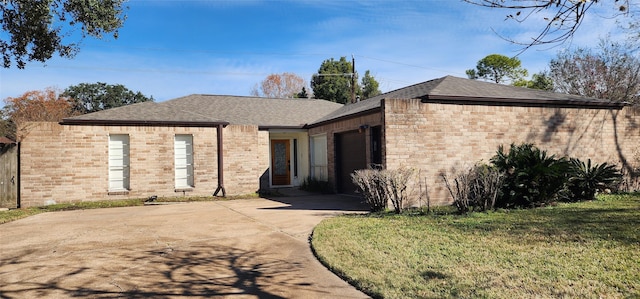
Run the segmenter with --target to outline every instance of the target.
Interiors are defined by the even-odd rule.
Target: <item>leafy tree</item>
[[[286,72],[281,74],[272,74],[266,77],[259,85],[254,86],[251,92],[252,95],[273,98],[293,98],[297,97],[299,91],[304,88],[305,84],[304,79],[296,74]]]
[[[302,90],[298,93],[297,93],[295,97],[297,98],[301,98],[306,99],[304,98],[309,98],[309,96],[305,87],[302,87]]]
[[[316,75],[313,76],[311,82],[311,87],[316,98],[322,99],[343,104],[351,102],[352,86],[352,76],[356,77],[353,81],[357,84],[357,74],[353,74],[353,67],[351,62],[347,61],[346,57],[341,57],[339,61],[332,58],[325,60],[321,65]],[[356,86],[355,90],[360,89]]]
[[[538,35],[534,37],[529,41],[523,43],[510,39],[506,39],[512,42],[524,45],[525,49],[532,46],[548,44],[561,43],[570,39],[578,29],[588,11],[596,4],[607,3],[611,8],[610,16],[616,17],[622,14],[628,15],[631,0],[556,0],[542,1],[520,0],[463,0],[466,2],[486,7],[507,9],[516,12],[506,15],[507,19],[515,20],[520,23],[524,22],[533,16],[540,16],[545,25]]]
[[[522,79],[517,81],[513,83],[514,86],[527,87],[527,88],[544,90],[551,91],[554,89],[554,84],[552,79],[544,72],[538,73],[533,75],[531,80]]]
[[[72,99],[74,110],[82,114],[89,113],[111,108],[142,102],[153,101],[153,97],[148,97],[139,92],[134,92],[119,84],[115,85],[110,85],[100,82],[95,83],[83,83],[69,87],[64,91],[63,95]]]
[[[379,89],[379,84],[371,74],[369,70],[366,71],[361,84],[358,83],[358,77],[357,72],[354,72],[353,64],[344,57],[337,61],[332,58],[325,60],[321,65],[317,74],[312,77],[311,84],[315,98],[323,99],[344,104],[352,102],[352,96],[359,96],[365,99],[375,96],[381,93]]]
[[[65,40],[80,27],[82,39],[88,36],[102,38],[104,34],[112,34],[115,39],[118,35],[118,29],[122,27],[125,19],[122,6],[123,0],[104,0],[98,1],[76,0],[4,0],[0,5],[0,24],[4,33],[0,36],[0,48],[2,52],[4,68],[9,68],[14,63],[20,68],[24,68],[26,61],[39,61],[43,62],[49,59],[57,52],[62,57],[72,58],[79,50],[79,43],[67,43]],[[69,32],[62,32],[65,28]]]
[[[13,140],[15,140],[15,125],[11,120],[7,113],[6,109],[2,109],[1,111],[0,109],[0,137],[7,137]]]
[[[5,134],[16,141],[21,137],[16,135],[16,128],[21,126],[28,121],[59,121],[66,117],[72,116],[78,113],[74,112],[73,105],[70,99],[59,94],[58,90],[52,88],[48,88],[42,91],[29,91],[18,97],[9,97],[5,99],[5,105],[3,113],[6,117],[5,121],[8,121]]]
[[[378,95],[382,93],[379,89],[379,84],[375,79],[374,77],[370,75],[370,71],[368,69],[363,76],[361,86],[362,84],[361,94],[363,99],[367,99]]]
[[[502,83],[505,79],[509,79],[513,82],[520,80],[528,74],[527,70],[521,67],[521,61],[516,57],[510,58],[506,56],[498,54],[491,54],[478,61],[476,69],[470,69],[466,71],[467,74],[470,79],[477,79],[481,78],[486,80],[490,80],[496,83]]]
[[[640,105],[640,55],[632,50],[629,44],[613,43],[605,39],[601,41],[596,51],[590,49],[580,48],[570,51],[560,52],[556,58],[551,61],[549,74],[555,84],[556,89],[561,92],[603,99],[618,102],[628,102]]]

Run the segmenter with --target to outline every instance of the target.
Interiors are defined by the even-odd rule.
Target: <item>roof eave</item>
[[[444,103],[461,104],[492,105],[502,105],[517,106],[517,105],[553,107],[584,108],[589,108],[593,109],[598,108],[606,108],[621,109],[629,104],[625,102],[588,101],[584,101],[567,99],[563,100],[538,99],[510,98],[495,98],[479,97],[457,96],[435,95],[429,95],[421,98],[421,102],[425,103],[440,102]]]
[[[336,118],[330,119],[315,123],[308,124],[303,128],[312,128],[321,126],[330,123],[344,120],[358,117],[371,114],[377,113],[381,111],[381,107],[379,106],[377,107],[365,110],[355,113],[342,116]]]
[[[59,123],[62,125],[93,125],[116,126],[161,126],[184,127],[210,127],[225,126],[229,125],[229,122],[219,121],[215,122],[201,121],[166,121],[144,120],[108,120],[68,119],[64,119]]]
[[[305,129],[305,125],[292,126],[278,125],[259,125],[258,128],[260,130],[292,130]]]

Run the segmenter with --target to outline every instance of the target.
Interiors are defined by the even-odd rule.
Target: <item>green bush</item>
[[[615,165],[605,163],[592,165],[590,158],[586,163],[578,159],[572,158],[570,161],[570,166],[568,172],[569,177],[565,187],[566,195],[564,199],[569,201],[590,200],[595,198],[596,192],[611,188],[615,186],[620,182],[622,175]]]
[[[555,200],[558,192],[562,190],[567,180],[567,172],[570,166],[569,161],[565,158],[558,158],[554,155],[549,156],[546,151],[541,150],[532,144],[525,144],[517,145],[511,144],[509,152],[505,152],[503,146],[500,146],[495,156],[490,159],[492,164],[505,174],[504,181],[501,193],[496,203],[496,207],[506,208],[523,207],[525,208],[530,207],[541,206]]]

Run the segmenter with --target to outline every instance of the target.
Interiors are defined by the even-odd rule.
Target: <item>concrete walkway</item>
[[[256,199],[178,204],[47,213],[0,225],[0,298],[208,298],[214,297],[237,298],[363,298],[367,297],[323,267],[311,253],[308,238],[314,226],[324,219],[338,214],[365,211],[366,207],[353,198],[337,196],[303,196],[268,199]]]

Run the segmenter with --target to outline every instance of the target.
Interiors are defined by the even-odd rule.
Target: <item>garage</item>
[[[350,176],[355,170],[367,168],[366,155],[366,134],[358,130],[335,134],[336,169],[336,177],[337,189],[339,193],[350,194],[356,194],[357,187],[352,181]]]

